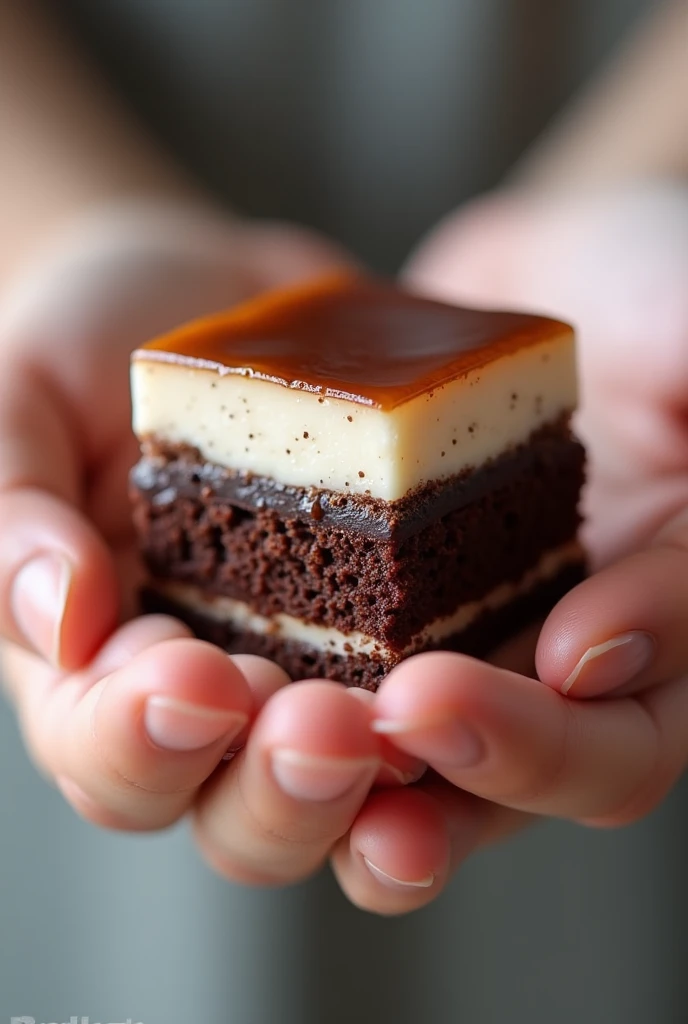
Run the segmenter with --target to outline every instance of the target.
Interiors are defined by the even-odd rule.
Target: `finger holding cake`
[[[375,793],[366,802],[349,833],[336,844],[331,858],[333,870],[344,893],[352,902],[363,909],[383,915],[397,915],[419,909],[437,898],[452,875],[472,853],[483,846],[505,838],[532,822],[532,816],[472,796],[438,778],[423,779],[419,785],[394,792]]]
[[[688,686],[684,678],[658,685],[642,694],[601,700],[573,700],[541,682],[451,652],[433,652],[406,661],[391,672],[376,695],[374,729],[411,754],[427,760],[431,768],[452,784],[481,798],[533,814],[561,817],[598,825],[613,826],[635,821],[656,807],[685,768],[688,746]]]
[[[275,664],[248,654],[229,658],[217,648],[191,638],[186,627],[171,618],[148,616],[129,621],[112,635],[86,670],[61,676],[18,647],[6,652],[12,679],[22,679],[23,686],[13,686],[10,696],[17,708],[28,747],[40,768],[52,779],[76,812],[93,824],[115,830],[144,831],[166,828],[190,813],[196,817],[196,835],[210,862],[227,877],[250,884],[279,884],[307,877],[326,859],[341,836],[349,832],[375,784],[388,794],[420,774],[417,759],[396,749],[369,728],[374,713],[369,699],[353,699],[351,691],[333,683],[293,684]]]
[[[11,691],[29,751],[40,769],[56,783],[73,807],[89,821],[110,829],[142,831],[165,828],[186,815],[200,788],[217,767],[228,748],[241,739],[258,708],[248,681],[219,649],[191,638],[187,629],[175,620],[151,615],[128,622],[113,633],[87,668],[71,674],[59,673],[36,656],[15,647],[4,651],[4,664],[14,682]]]
[[[326,861],[335,842],[350,829],[366,799],[382,763],[379,740],[371,730],[369,709],[362,702],[354,701],[342,686],[327,681],[307,681],[283,688],[268,701],[252,728],[245,747],[228,766],[209,781],[194,809],[195,832],[200,848],[212,866],[228,879],[252,885],[282,885],[306,878]]]

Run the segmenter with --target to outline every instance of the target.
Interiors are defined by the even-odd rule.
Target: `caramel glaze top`
[[[533,315],[463,309],[415,296],[381,280],[348,275],[328,278],[310,285],[273,292],[216,315],[197,320],[150,342],[134,353],[134,360],[161,361],[227,374],[236,373],[292,388],[388,410],[524,348],[560,337],[571,338],[571,328],[557,321]]]

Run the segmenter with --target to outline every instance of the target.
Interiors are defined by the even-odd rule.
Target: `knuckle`
[[[611,805],[602,812],[579,820],[588,825],[604,828],[620,828],[640,821],[655,809],[665,797],[682,771],[682,765],[673,763],[662,725],[654,711],[652,701],[640,695],[632,700],[643,720],[647,753],[646,763],[631,782],[629,787],[617,795]]]
[[[138,832],[152,831],[162,826],[152,823],[145,823],[134,821],[122,813],[111,809],[104,805],[93,800],[85,793],[80,794],[69,790],[62,781],[59,787],[62,795],[69,805],[82,819],[99,828],[111,831],[127,832],[140,831]]]
[[[237,820],[241,821],[244,834],[252,836],[261,847],[281,849],[284,853],[328,849],[346,831],[346,827],[335,828],[325,809],[316,805],[312,811],[302,808],[297,813],[279,812],[269,801],[262,804],[254,799],[245,791],[245,775],[239,770],[235,776]]]
[[[510,765],[510,783],[507,789],[490,798],[499,803],[517,805],[526,810],[531,807],[541,807],[557,799],[568,774],[580,727],[571,707],[566,700],[559,702],[561,721],[558,737],[549,737],[547,743],[533,746],[527,756],[520,757],[515,765]]]
[[[259,806],[243,791],[241,773],[237,772],[232,779],[228,790],[222,786],[208,789],[194,805],[194,832],[204,855],[210,855],[212,863],[223,876],[248,884],[284,884],[307,878],[322,865],[338,835],[321,823],[318,814],[314,814],[311,821],[305,822],[305,815],[284,816],[269,806]]]
[[[326,823],[319,822],[316,814],[310,820],[289,817],[271,818],[254,807],[244,804],[242,819],[246,832],[260,848],[271,851],[286,861],[312,861],[315,856],[321,858],[322,851],[327,851],[343,832],[327,827]]]
[[[630,795],[625,797],[620,803],[600,815],[579,819],[581,823],[593,827],[612,829],[625,827],[639,822],[654,810],[664,799],[675,782],[676,774],[658,770],[649,778],[643,778],[634,788]]]
[[[55,780],[57,787],[72,808],[86,821],[101,828],[113,831],[138,832],[152,832],[168,827],[179,819],[184,809],[177,801],[167,801],[159,802],[154,805],[129,804],[119,796],[114,799],[111,793],[102,794],[97,787],[93,787],[91,777],[83,788],[79,780],[60,774]]]
[[[198,849],[205,862],[221,877],[234,883],[255,887],[280,887],[304,880],[312,875],[321,867],[324,857],[306,862],[301,858],[294,861],[277,856],[274,849],[269,853],[254,848],[251,843],[242,844],[234,834],[228,834],[226,830],[217,831],[200,813],[195,813],[193,821],[193,834]]]
[[[197,782],[190,782],[187,778],[183,782],[176,782],[169,772],[164,770],[154,770],[137,774],[131,767],[119,763],[119,755],[114,751],[107,751],[96,735],[92,733],[90,746],[79,749],[78,774],[82,774],[85,766],[89,780],[97,779],[101,786],[139,800],[148,798],[152,801],[173,798],[181,801],[186,798],[191,798],[197,789]],[[86,750],[87,756],[83,758]]]

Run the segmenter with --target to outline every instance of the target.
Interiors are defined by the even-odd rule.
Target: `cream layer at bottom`
[[[572,541],[543,555],[536,566],[529,570],[518,583],[503,583],[480,600],[461,605],[449,616],[437,619],[415,635],[402,652],[394,651],[379,641],[361,632],[344,633],[334,628],[308,623],[298,618],[281,613],[268,617],[257,614],[244,602],[221,596],[208,596],[201,588],[188,584],[156,580],[154,586],[156,591],[189,611],[227,623],[238,632],[249,632],[298,643],[317,650],[346,657],[361,655],[373,655],[384,660],[396,660],[428,646],[439,644],[446,638],[467,628],[484,612],[498,610],[517,598],[530,592],[539,584],[551,580],[569,565],[580,564],[584,556],[578,541]]]

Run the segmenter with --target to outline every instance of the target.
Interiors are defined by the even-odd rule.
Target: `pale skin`
[[[574,319],[580,328],[584,402],[579,425],[593,457],[588,538],[598,572],[557,606],[539,633],[514,642],[489,665],[451,654],[420,655],[392,672],[374,699],[319,680],[290,685],[278,667],[252,657],[235,658],[194,640],[173,619],[130,619],[137,570],[124,480],[136,451],[129,427],[127,360],[132,346],[181,319],[223,306],[275,284],[339,267],[348,259],[328,242],[284,225],[249,225],[218,211],[140,135],[30,6],[0,2],[0,136],[16,140],[3,160],[0,331],[0,617],[6,684],[33,759],[80,813],[101,826],[133,830],[158,829],[190,813],[201,852],[227,878],[255,885],[284,884],[308,876],[329,858],[345,895],[371,912],[408,912],[436,898],[449,876],[473,850],[512,831],[535,814],[611,827],[635,820],[655,807],[685,768],[688,739],[688,648],[684,627],[688,606],[688,96],[681,38],[688,39],[688,6],[666,4],[604,80],[524,163],[508,187],[446,220],[411,259],[405,276],[428,291],[464,301],[548,309]],[[106,204],[153,200],[159,205],[108,213]]]

